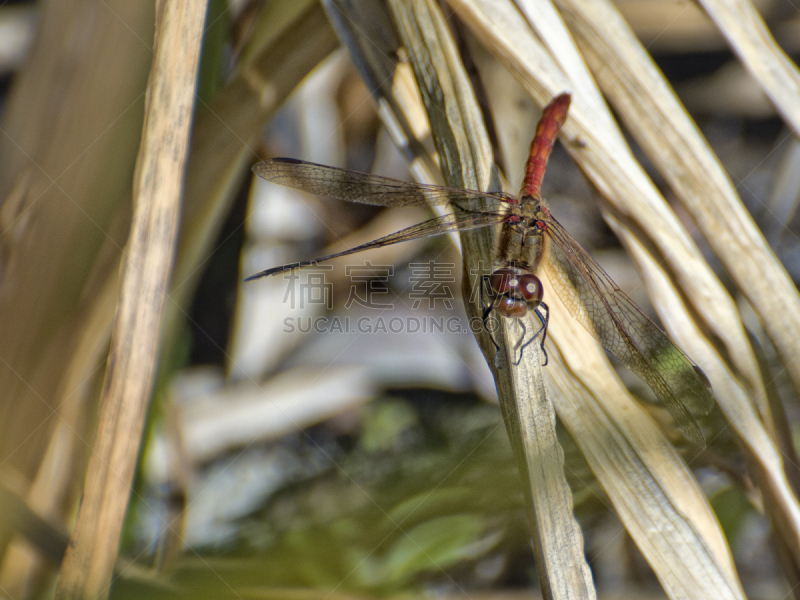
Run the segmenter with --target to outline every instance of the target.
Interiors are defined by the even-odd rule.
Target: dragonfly
[[[517,345],[521,355],[527,345],[539,338],[543,350],[550,316],[538,270],[544,263],[551,285],[571,315],[611,354],[648,384],[656,396],[656,403],[669,413],[676,427],[689,440],[703,447],[704,437],[696,419],[708,415],[714,406],[710,383],[703,372],[617,285],[551,214],[540,193],[547,162],[558,134],[567,117],[571,98],[566,92],[555,97],[544,109],[529,152],[522,189],[517,197],[501,192],[485,192],[410,182],[321,165],[290,158],[275,158],[255,164],[252,171],[267,181],[322,196],[357,203],[386,207],[445,206],[450,212],[342,252],[266,269],[248,277],[247,281],[309,267],[328,260],[415,239],[494,226],[499,229],[491,274],[484,276],[481,289],[484,327],[493,313],[522,324],[523,333]],[[537,316],[542,326],[526,343],[523,319],[531,311]],[[487,328],[493,343],[499,347]]]

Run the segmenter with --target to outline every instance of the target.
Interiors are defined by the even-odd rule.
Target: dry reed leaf
[[[777,524],[776,533],[795,562],[800,556],[800,538],[798,531],[800,520],[800,510],[792,486],[788,480],[783,462],[785,458],[762,424],[745,387],[729,370],[728,366],[711,345],[700,336],[689,336],[693,341],[685,348],[707,368],[715,383],[715,394],[727,408],[726,416],[735,430],[749,470],[761,491],[764,508],[772,522]],[[638,240],[627,234],[621,234],[621,238],[632,254],[641,262],[648,289],[663,297],[662,310],[674,315],[682,315],[682,303],[669,283],[660,265],[647,253]],[[670,322],[669,329],[673,336],[684,334],[695,326],[688,318]],[[736,410],[730,410],[730,406],[736,406]]]
[[[652,52],[672,52],[676,53],[697,52],[709,52],[722,50],[725,46],[725,39],[700,6],[680,0],[628,0],[615,3],[625,19],[631,26],[642,43]]]
[[[559,415],[580,447],[584,456],[612,502],[626,529],[654,570],[669,598],[703,597],[716,598],[744,598],[726,542],[702,492],[691,473],[651,419],[635,401],[610,368],[604,354],[596,346],[589,335],[569,314],[560,302],[550,300],[553,334],[557,333],[557,352],[551,351],[551,363],[546,370],[548,383],[554,390],[554,401]],[[582,353],[584,359],[577,364],[569,359],[569,354]],[[612,411],[603,397],[615,398]]]
[[[38,36],[24,69],[17,74],[3,112],[2,167],[0,174],[2,289],[0,293],[0,353],[3,357],[0,378],[3,427],[0,437],[0,456],[5,465],[18,470],[30,482],[34,477],[55,426],[69,361],[73,358],[85,309],[84,287],[117,207],[129,197],[134,153],[140,137],[142,93],[150,57],[139,36],[152,39],[152,6],[144,2],[135,6],[113,1],[99,8],[61,3],[39,7]],[[76,45],[75,31],[83,32]]]
[[[511,383],[500,373],[497,377],[500,400],[510,399],[512,403],[504,405],[504,417],[526,486],[525,491],[537,563],[544,595],[548,598],[596,598],[591,570],[584,556],[584,540],[581,528],[573,514],[573,497],[564,475],[564,452],[556,436],[554,404],[559,405],[555,398],[551,399],[554,388],[545,386],[545,373],[549,367],[543,367],[544,359],[540,346],[533,344],[527,348],[519,367],[510,369]]]
[[[633,134],[666,178],[679,198],[694,217],[707,239],[762,318],[770,335],[785,356],[793,356],[799,351],[798,342],[791,334],[795,330],[800,336],[800,303],[796,290],[739,199],[726,173],[675,96],[670,87],[609,3],[578,0],[564,0],[565,13],[599,81],[619,110]],[[741,324],[726,322],[711,325],[724,342],[737,372],[744,379],[767,427],[773,429],[763,384],[756,360]],[[603,32],[592,25],[602,18]]]
[[[701,0],[700,3],[719,28],[734,51],[770,97],[787,123],[794,131],[796,135],[800,135],[800,104],[797,100],[800,95],[800,74],[794,64],[777,44],[750,0]]]
[[[78,520],[62,565],[55,598],[105,597],[109,589],[131,487],[154,375],[161,318],[177,235],[185,163],[187,158],[191,120],[205,12],[204,0],[159,3],[156,18],[156,40],[152,70],[148,85],[145,122],[134,184],[134,218],[121,281],[120,302],[114,329],[96,442],[94,446]]]
[[[259,31],[247,71],[234,80],[212,107],[199,112],[192,139],[193,148],[187,168],[186,197],[182,206],[184,227],[190,225],[191,233],[183,231],[181,237],[183,250],[177,254],[175,272],[182,285],[173,284],[181,293],[172,295],[165,309],[163,332],[167,340],[174,339],[174,327],[183,316],[191,295],[190,274],[193,278],[221,224],[220,215],[226,211],[250,160],[239,148],[253,144],[261,127],[297,84],[337,43],[319,7],[310,3],[286,3],[290,7],[282,14],[268,13],[271,25]],[[105,246],[99,251],[94,270],[84,288],[81,307],[70,330],[78,333],[72,347],[52,353],[53,357],[68,358],[64,373],[51,366],[47,371],[56,377],[59,415],[71,424],[76,410],[84,411],[95,390],[90,384],[98,367],[98,352],[108,344],[112,319],[116,309],[119,254],[128,229],[130,205],[122,205],[108,230]],[[59,449],[52,459],[72,461],[71,467],[59,469],[64,477],[52,479],[49,460],[39,465],[39,474],[30,494],[41,494],[40,498],[30,498],[31,504],[46,514],[49,507],[69,505],[64,495],[74,493],[70,485],[83,465],[75,453],[69,455],[69,448],[75,448],[75,432],[84,428],[70,427],[73,440],[64,440],[58,429],[50,447]],[[92,264],[75,251],[61,252],[54,248],[54,237],[48,236],[47,259],[54,266],[53,254]],[[12,568],[16,575],[3,570],[3,581],[27,579],[23,571],[34,567]],[[51,281],[49,277],[33,271],[39,281]],[[127,23],[132,26],[131,14],[122,13]],[[105,151],[104,158],[115,159],[115,153]],[[126,71],[126,83],[136,80]],[[58,227],[68,233],[61,217]],[[19,407],[31,407],[31,402],[20,402]],[[63,289],[55,297],[64,302]],[[106,168],[103,178],[108,179],[112,176]],[[280,12],[278,5],[270,4],[272,10]],[[3,216],[10,220],[8,205]],[[105,89],[109,79],[101,77]],[[27,311],[34,305],[27,301]],[[288,55],[293,60],[281,60]],[[101,167],[104,161],[94,161]],[[60,313],[71,314],[62,308]]]
[[[91,301],[84,303],[75,321],[76,342],[62,377],[63,383],[59,386],[57,400],[58,420],[26,497],[28,506],[39,515],[62,523],[64,508],[76,506],[88,460],[85,441],[92,433],[90,427],[96,421],[90,414],[95,404],[88,399],[99,396],[108,346],[119,290],[118,277],[104,279],[102,289],[95,289],[91,284],[87,284]],[[49,566],[38,552],[31,552],[28,542],[16,539],[10,544],[0,572],[0,586],[18,596],[37,595],[34,591],[42,582]],[[96,310],[97,305],[106,310]]]
[[[2,458],[6,467],[16,469],[30,487],[24,493],[31,509],[62,524],[73,516],[85,471],[87,432],[96,422],[94,409],[99,392],[100,365],[105,357],[118,284],[99,339],[97,329],[83,329],[94,300],[90,280],[98,262],[97,248],[113,239],[117,246],[113,270],[118,271],[120,240],[114,236],[114,212],[129,199],[133,160],[140,140],[144,84],[151,56],[141,39],[153,39],[153,2],[135,4],[112,1],[99,8],[71,1],[35,7],[34,45],[21,70],[14,75],[12,90],[3,109],[3,168],[0,173],[0,222],[2,226],[2,291],[0,295],[0,323],[5,367],[0,374],[3,403]],[[11,597],[36,596],[53,565],[34,554],[14,543],[4,555],[0,585]],[[90,358],[88,368],[77,368],[80,360]],[[81,31],[79,42],[73,32]]]
[[[560,4],[599,81],[639,142],[669,182],[759,315],[770,337],[787,363],[799,353],[800,311],[797,290],[740,201],[727,175],[664,79],[610,4],[598,1],[560,0]],[[779,435],[770,408],[757,362],[741,324],[711,323],[713,330],[724,343],[735,373],[695,334],[689,334],[688,324],[679,325],[673,321],[678,314],[660,302],[659,311],[673,336],[704,368],[712,381],[720,405],[750,457],[749,465],[765,493],[765,501],[772,518],[781,522],[780,533],[795,556],[800,558],[800,512],[785,473],[781,454],[770,436]],[[638,257],[653,297],[666,298],[662,284],[657,292],[650,282],[656,272],[656,263],[628,235],[626,244]],[[789,369],[797,385],[798,370]],[[743,380],[744,388],[736,379]]]

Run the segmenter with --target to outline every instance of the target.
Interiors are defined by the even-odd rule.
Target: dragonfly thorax
[[[497,269],[489,277],[489,285],[492,296],[492,303],[495,310],[503,316],[515,318],[522,317],[529,311],[538,307],[542,300],[543,294],[542,284],[537,276],[526,270],[517,266],[512,265]]]

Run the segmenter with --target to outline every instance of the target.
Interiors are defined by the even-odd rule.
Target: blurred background
[[[529,596],[538,586],[520,482],[498,405],[492,376],[470,330],[461,295],[461,258],[451,239],[442,237],[389,247],[310,271],[294,282],[278,276],[243,284],[244,278],[266,268],[348,248],[426,219],[426,209],[379,209],[313,197],[257,180],[248,168],[262,158],[286,156],[409,180],[408,164],[387,133],[367,88],[317,2],[210,0],[176,268],[164,321],[157,379],[112,597],[356,597],[423,594],[450,597]],[[2,395],[0,587],[10,598],[45,597],[51,590],[78,505],[94,431],[117,292],[119,263],[131,218],[130,192],[144,109],[144,91],[152,54],[154,2],[149,1],[3,1],[0,8],[0,383]],[[796,283],[800,276],[797,206],[800,195],[800,144],[700,7],[676,0],[617,0],[616,5],[670,82],[723,164],[743,201]],[[784,598],[787,590],[766,519],[738,454],[723,440],[694,466],[730,544],[743,585],[751,598]],[[567,474],[600,597],[663,597],[659,585],[565,430],[560,429]],[[556,217],[641,307],[653,314],[638,274],[600,215],[594,192],[563,149],[555,147],[543,191]],[[514,108],[515,125],[499,131],[509,146],[528,144],[540,112],[531,99],[487,54],[474,57],[492,103]],[[754,2],[781,47],[795,62],[800,54],[800,9],[784,0]],[[642,152],[634,150],[668,200],[672,192]],[[517,189],[522,167],[509,161],[508,177]],[[797,405],[788,404],[788,424],[796,433]],[[727,275],[708,249],[706,255],[725,283]],[[692,232],[691,220],[676,203],[674,209]],[[777,374],[774,384],[787,395],[787,383]],[[746,325],[760,337],[755,315]],[[766,361],[773,355],[761,336]]]

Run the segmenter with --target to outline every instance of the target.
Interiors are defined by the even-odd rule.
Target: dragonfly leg
[[[520,350],[520,360],[514,363],[518,365],[521,360],[524,349],[532,343],[542,334],[540,346],[545,359],[541,366],[545,366],[549,363],[549,358],[545,347],[545,343],[549,318],[549,307],[543,302],[533,311],[539,319],[542,325],[538,330],[528,341],[521,345]],[[524,324],[520,320],[523,330],[523,335],[520,341],[520,344],[524,339],[525,332],[526,330]],[[545,314],[543,316],[539,309],[539,307],[544,307]]]
[[[481,279],[481,305],[483,309],[482,318],[482,323],[484,330],[488,335],[496,349],[495,364],[498,363],[500,348],[493,335],[491,330],[488,326],[488,318],[494,308],[494,303],[489,303],[487,306],[485,294],[485,286],[489,285],[489,275],[483,275]]]
[[[515,355],[518,348],[519,348],[519,358],[514,363],[515,366],[518,366],[521,362],[525,347],[531,343],[535,339],[536,335],[532,338],[528,342],[523,344],[527,329],[524,323],[525,322],[520,319],[517,320],[522,330],[522,334],[519,340],[515,345],[514,350]]]
[[[545,360],[542,366],[546,366],[548,362],[548,356],[545,348],[545,344],[549,320],[549,308],[546,303],[540,302],[539,306],[534,311],[542,324],[541,333],[542,331],[541,349],[545,357]],[[543,308],[545,312],[545,316],[543,317],[539,309],[539,307]]]
[[[488,322],[488,318],[493,309],[493,305],[488,305],[490,306],[484,307],[482,318],[483,327],[498,352],[499,352],[500,348],[493,335],[491,329],[487,326]]]
[[[490,328],[487,326],[488,318],[491,312],[493,307],[490,306],[485,308],[483,313],[482,320],[483,327],[495,347],[499,351],[500,348],[493,335]]]

